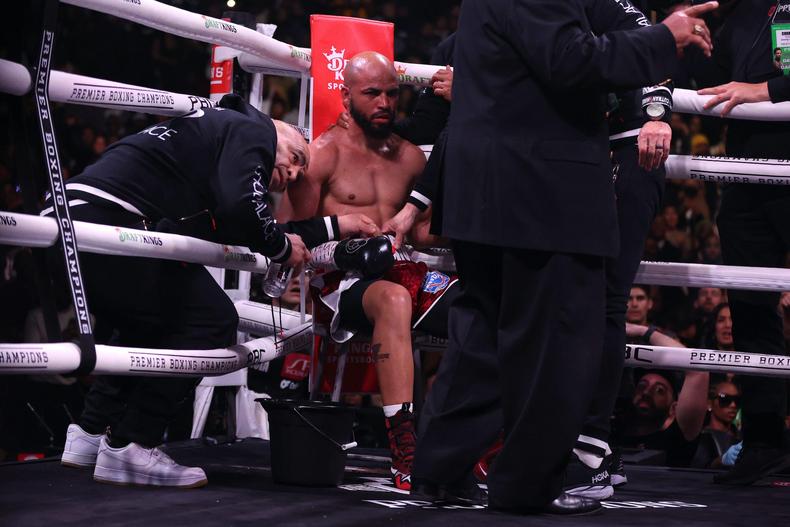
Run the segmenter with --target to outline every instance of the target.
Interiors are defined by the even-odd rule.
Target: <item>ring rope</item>
[[[74,222],[78,248],[82,251],[107,255],[148,257],[193,263],[228,269],[264,273],[268,267],[268,260],[265,256],[252,252],[245,248],[215,243],[188,236],[76,221]],[[57,225],[55,218],[0,211],[0,243],[11,245],[37,248],[50,247],[56,243],[58,234]]]
[[[309,72],[311,58],[309,50],[286,44],[249,28],[229,22],[195,13],[152,0],[139,0],[139,2],[123,2],[115,0],[61,0],[65,3],[115,16],[168,33],[212,44],[222,45],[267,58],[273,67],[287,69],[297,72]]]
[[[225,348],[205,350],[179,350],[138,348],[102,345],[96,345],[96,364],[91,373],[95,375],[179,376],[199,377],[223,375],[247,367],[257,368],[270,361],[297,350],[309,350],[313,342],[312,322],[308,322],[292,328],[276,338],[272,336],[257,339]],[[80,361],[80,350],[77,344],[66,342],[62,343],[22,344],[0,344],[0,374],[64,374],[75,371]]]
[[[238,314],[239,321],[238,328],[240,332],[252,333],[263,337],[272,335],[283,330],[287,331],[302,325],[301,312],[266,304],[247,300],[234,302],[234,306]],[[277,326],[272,325],[271,315],[272,309],[275,309],[279,320]],[[307,313],[305,320],[307,322],[311,321],[312,317]]]
[[[197,109],[215,106],[216,102],[203,97],[159,90],[101,79],[52,70],[50,74],[49,95],[51,100],[57,102],[170,116],[178,116]],[[0,91],[20,96],[27,94],[32,88],[32,78],[29,70],[20,64],[0,58]]]
[[[219,244],[185,236],[95,224],[76,221],[75,226],[80,250],[102,254],[150,257],[195,263],[217,267],[258,272],[265,272],[268,265],[266,258],[242,248]],[[767,291],[790,291],[790,269],[749,267],[680,263],[642,262],[635,282],[659,285],[695,287],[715,287]],[[30,247],[48,247],[55,243],[57,232],[55,219],[16,213],[1,212],[0,217],[0,243]],[[433,268],[452,270],[455,266],[452,255],[447,253],[435,255],[419,253],[417,257]]]
[[[739,352],[677,347],[669,347],[627,344],[625,365],[633,367],[684,370],[707,371],[773,377],[790,378],[790,357],[786,356]]]

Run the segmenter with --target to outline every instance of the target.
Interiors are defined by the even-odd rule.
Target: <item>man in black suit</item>
[[[443,235],[451,238],[463,290],[450,311],[450,344],[427,402],[419,433],[412,492],[449,499],[461,488],[475,461],[503,427],[505,432],[504,446],[489,474],[489,507],[501,510],[564,513],[588,512],[601,506],[593,500],[561,494],[564,467],[581,427],[599,364],[604,324],[604,258],[617,254],[617,228],[608,152],[608,133],[605,121],[605,95],[608,90],[652,85],[670,76],[678,50],[693,43],[710,53],[710,37],[704,22],[692,16],[716,7],[715,3],[678,13],[659,26],[594,36],[581,0],[558,2],[551,0],[465,0],[456,37],[453,97],[443,169]]]
[[[698,80],[705,85],[725,83],[700,90],[700,94],[713,95],[704,108],[716,107],[724,118],[741,103],[790,101],[790,77],[775,67],[775,52],[771,36],[774,26],[788,21],[790,4],[787,0],[741,0],[726,3],[723,8],[724,22],[716,38],[717,47],[712,64],[698,68]],[[728,265],[771,267],[783,267],[790,244],[790,188],[765,185],[727,184],[722,191],[721,208],[717,219],[724,263]],[[785,442],[785,418],[788,413],[787,383],[785,379],[744,376],[742,381],[743,449],[731,471],[713,477],[717,484],[750,485],[769,475],[790,467],[790,450]],[[779,293],[731,290],[729,295],[733,321],[733,336],[736,349],[747,352],[788,355],[784,339],[782,317],[778,314]],[[776,159],[789,159],[790,127],[787,122],[767,122],[733,119],[727,129],[727,155],[734,157]]]

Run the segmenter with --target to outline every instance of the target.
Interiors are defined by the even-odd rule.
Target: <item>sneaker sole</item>
[[[152,480],[142,481],[148,477],[142,475],[140,480],[134,481],[134,474],[131,478],[127,472],[111,469],[102,468],[99,475],[94,474],[93,479],[98,482],[120,486],[160,487],[189,489],[194,488],[199,488],[205,486],[208,482],[207,477],[197,481],[182,484],[170,484],[158,482]]]
[[[81,463],[70,461],[65,460],[61,460],[61,465],[65,467],[78,469],[82,469],[95,468],[95,463]]]
[[[604,500],[610,498],[614,493],[614,488],[610,485],[605,486],[584,486],[563,490],[568,494],[590,498],[598,500]]]
[[[87,468],[94,467],[96,463],[96,455],[87,455],[70,452],[64,452],[61,457],[61,465],[73,468]]]
[[[626,476],[622,476],[612,475],[611,478],[612,486],[616,488],[619,487],[623,486],[627,484],[628,480]]]

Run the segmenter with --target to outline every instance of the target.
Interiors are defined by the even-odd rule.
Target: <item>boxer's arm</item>
[[[415,248],[442,247],[449,247],[449,240],[443,237],[431,234],[430,230],[432,215],[432,207],[429,207],[427,210],[419,214],[408,236],[409,241]]]

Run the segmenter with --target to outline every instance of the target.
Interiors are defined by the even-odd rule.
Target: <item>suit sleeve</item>
[[[628,0],[585,0],[585,13],[591,26],[593,32],[598,35],[611,31],[637,29],[651,26],[650,22],[644,14]]]
[[[786,101],[790,101],[790,77],[784,75],[782,76],[771,79],[767,82],[769,94],[771,102],[776,103]]]
[[[418,178],[407,200],[414,205],[421,211],[425,211],[432,203],[436,198],[440,184],[441,170],[447,136],[447,128],[445,127],[439,135],[435,142],[431,153],[422,173]]]
[[[267,194],[274,162],[276,137],[273,125],[245,119],[230,121],[226,124],[218,145],[219,150],[215,176],[210,181],[216,204],[215,212],[218,220],[233,232],[235,238],[241,240],[252,250],[268,257],[277,262],[283,262],[290,256],[291,246],[282,228],[274,219]]]
[[[450,103],[442,97],[435,94],[432,88],[426,87],[421,90],[412,115],[396,122],[395,132],[403,138],[416,145],[429,144],[434,144],[447,122],[450,111]],[[434,51],[431,58],[431,64],[438,65],[445,65],[452,64],[452,48],[455,38],[451,36],[440,43]]]
[[[578,3],[573,1],[539,0],[513,0],[513,13],[508,17],[509,31],[519,52],[524,58],[534,75],[544,84],[560,90],[572,90],[587,87],[603,88],[611,90],[652,85],[670,77],[676,62],[676,49],[673,37],[667,27],[661,24],[636,30],[620,30],[607,32],[599,36],[591,34],[582,23],[584,14]]]

